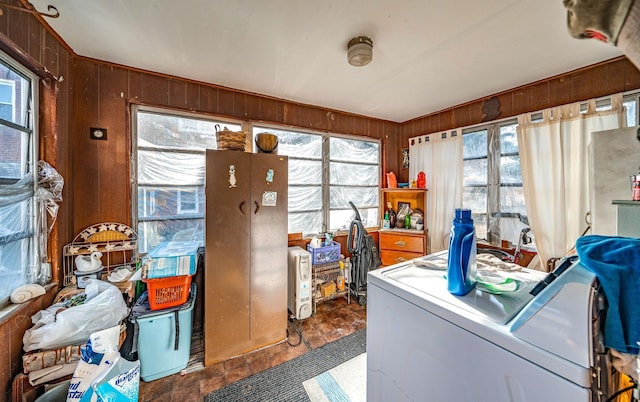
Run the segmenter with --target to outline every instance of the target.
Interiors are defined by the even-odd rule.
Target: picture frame
[[[398,212],[401,211],[404,206],[406,206],[410,208],[410,203],[408,202],[398,202]]]
[[[409,150],[408,148],[404,148],[401,150],[402,158],[402,169],[408,169],[409,167]]]

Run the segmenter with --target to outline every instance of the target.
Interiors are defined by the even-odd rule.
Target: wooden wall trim
[[[73,201],[74,208],[73,233],[100,221],[113,221],[131,224],[131,200],[130,171],[131,145],[130,109],[133,104],[206,115],[315,131],[350,135],[380,140],[389,144],[394,148],[401,124],[260,95],[187,79],[117,65],[83,57],[74,57],[71,74],[75,89],[72,91],[73,107],[69,115],[72,133],[70,153],[73,157]],[[90,127],[104,127],[110,132],[107,141],[90,140],[87,134]],[[395,156],[382,164],[394,170]]]
[[[465,127],[486,122],[483,106],[487,100],[495,98],[499,104],[499,113],[493,120],[502,119],[561,105],[640,89],[640,71],[624,56],[609,60],[495,94],[403,122],[397,139],[398,149],[408,146],[409,138],[417,136]],[[398,179],[405,182],[409,181],[408,170],[402,169]],[[401,155],[398,151],[396,166],[401,166],[400,161]]]
[[[401,123],[338,110],[289,100],[272,96],[228,87],[221,85],[123,65],[83,56],[75,56],[74,60],[78,62],[87,62],[113,69],[121,69],[133,73],[137,73],[152,79],[156,78],[160,82],[169,82],[169,95],[179,87],[184,86],[187,92],[185,96],[189,96],[188,91],[200,87],[219,92],[218,98],[233,98],[226,110],[212,113],[217,116],[227,116],[233,118],[260,122],[282,124],[327,132],[335,132],[369,136],[375,138],[381,138],[380,135],[367,135],[368,131],[364,130],[362,122],[371,122],[382,123],[390,127],[399,128]],[[164,107],[200,113],[211,113],[194,103],[193,99],[185,98],[185,102],[180,105],[162,105],[146,99],[132,98],[131,103],[157,107]],[[261,109],[272,107],[276,104],[280,109],[266,116],[260,116],[256,113]],[[286,123],[290,120],[305,121],[305,125]],[[345,122],[337,123],[338,118],[342,118]]]
[[[454,106],[432,113],[411,119],[402,123],[403,132],[411,136],[433,133],[480,123],[483,121],[482,105],[489,99],[496,98],[500,101],[500,108],[501,112],[497,119],[516,116],[522,113],[537,111],[547,108],[569,103],[610,95],[614,93],[629,91],[640,88],[640,72],[624,55],[609,60],[544,79]]]
[[[4,33],[0,32],[0,49],[18,62],[26,67],[41,78],[47,80],[58,80],[55,76],[42,65],[39,61],[29,54],[24,52],[8,37]]]

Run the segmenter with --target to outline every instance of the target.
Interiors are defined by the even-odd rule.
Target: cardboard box
[[[336,286],[335,282],[331,281],[332,282],[327,282],[320,285],[320,290],[322,298],[323,297],[328,297],[332,295],[336,292]]]

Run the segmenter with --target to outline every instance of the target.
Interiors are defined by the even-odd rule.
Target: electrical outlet
[[[90,138],[96,140],[106,140],[107,138],[107,129],[103,128],[90,128]]]

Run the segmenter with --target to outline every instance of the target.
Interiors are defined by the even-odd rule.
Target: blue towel
[[[596,275],[602,287],[608,303],[604,329],[604,336],[605,346],[624,353],[637,354],[639,349],[637,343],[640,339],[640,239],[632,238],[600,236],[593,235],[577,238],[576,249],[582,264]]]

